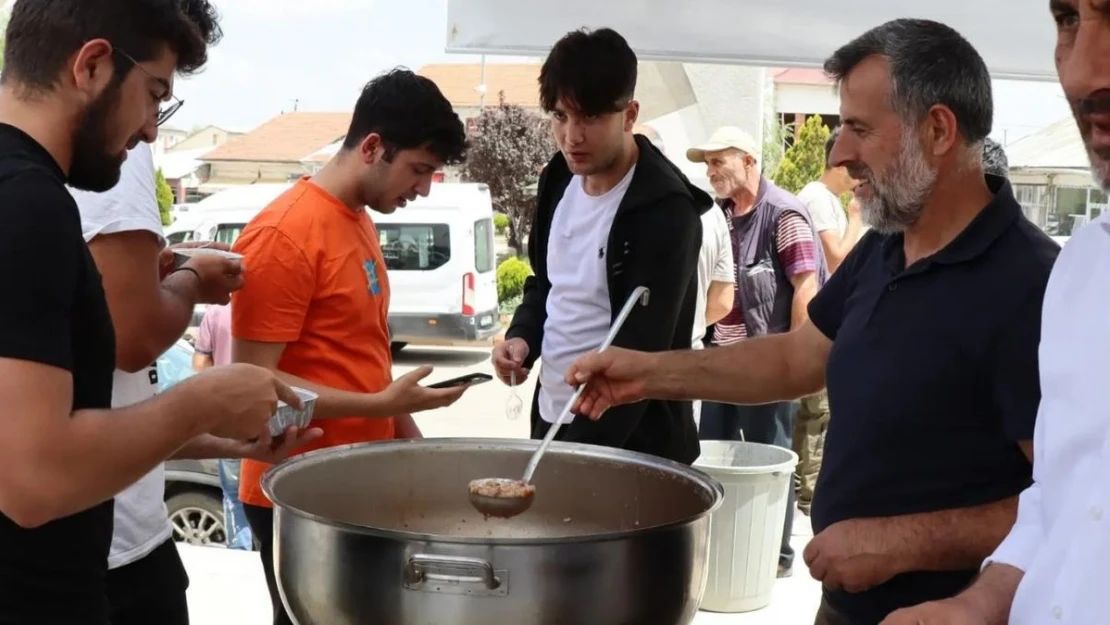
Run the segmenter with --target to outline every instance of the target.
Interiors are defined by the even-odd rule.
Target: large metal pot
[[[550,446],[535,475],[536,498],[531,510],[513,519],[485,519],[468,505],[467,481],[481,477],[521,475],[537,441],[496,439],[429,439],[420,441],[394,441],[338,447],[304,454],[272,468],[263,479],[263,489],[275,506],[275,569],[282,597],[291,616],[300,625],[686,625],[693,620],[706,585],[709,514],[720,505],[724,491],[718,482],[694,468],[646,455],[608,448],[556,442]]]

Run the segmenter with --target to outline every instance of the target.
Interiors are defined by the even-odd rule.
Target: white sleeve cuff
[[[114,220],[102,225],[85,224],[85,241],[90,241],[97,236],[114,234],[123,232],[140,231],[146,231],[155,234],[158,238],[160,245],[165,245],[164,232],[159,216],[158,220],[138,217],[126,217]]]
[[[1008,535],[996,549],[993,554],[984,561],[982,568],[992,563],[1008,564],[1022,571],[1028,571],[1042,546],[1045,536],[1041,506],[1041,485],[1035,482],[1020,494],[1016,520]]]
[[[992,564],[1004,564],[1012,566],[1022,571],[1028,571],[1038,553],[1042,543],[1043,536],[1039,527],[1015,525],[1007,536],[994,552],[983,563],[981,570]]]

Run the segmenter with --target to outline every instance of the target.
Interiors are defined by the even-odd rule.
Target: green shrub
[[[499,302],[499,314],[511,318],[522,301],[522,295],[521,295]]]
[[[820,178],[825,170],[825,154],[824,145],[832,132],[824,124],[820,115],[811,115],[801,128],[792,146],[786,150],[776,170],[770,177],[776,185],[792,193],[798,193],[806,184]]]
[[[173,221],[171,211],[175,198],[174,193],[163,174],[162,169],[156,169],[155,181],[156,199],[159,207],[162,225],[167,226],[171,225]]]
[[[493,219],[494,226],[497,234],[503,236],[507,233],[509,226],[509,218],[507,215],[500,213],[495,213]]]
[[[504,302],[522,295],[526,278],[532,274],[529,264],[521,259],[513,257],[506,260],[498,266],[496,275],[497,279],[498,298],[499,302]]]

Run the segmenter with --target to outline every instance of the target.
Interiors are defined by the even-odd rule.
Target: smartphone
[[[482,373],[474,373],[428,385],[428,388],[441,389],[463,386],[469,386],[484,383],[492,380],[493,376]]]

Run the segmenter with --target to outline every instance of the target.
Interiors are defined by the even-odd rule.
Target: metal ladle
[[[535,486],[530,483],[540,460],[566,418],[588,384],[580,384],[564,407],[558,418],[551,426],[541,444],[531,458],[527,466],[522,479],[502,478],[482,478],[473,480],[468,484],[469,501],[476,510],[487,517],[512,518],[524,512],[531,507],[535,497]],[[648,304],[650,292],[648,288],[641,286],[633,290],[597,352],[603,352],[609,347],[637,302],[644,306]]]

